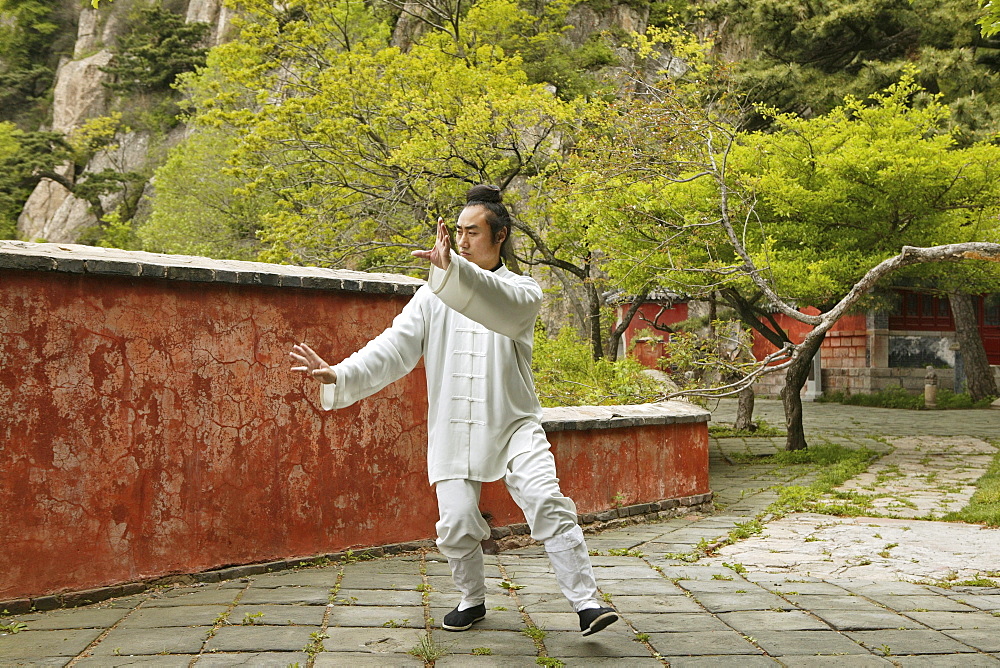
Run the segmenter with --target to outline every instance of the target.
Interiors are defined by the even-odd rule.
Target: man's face
[[[493,270],[500,262],[500,251],[503,241],[506,236],[506,230],[502,230],[495,243],[489,224],[486,219],[487,211],[483,206],[473,206],[463,209],[456,225],[456,244],[458,252],[467,260],[488,271]]]

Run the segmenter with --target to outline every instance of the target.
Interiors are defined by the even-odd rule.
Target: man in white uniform
[[[431,262],[429,278],[388,329],[341,363],[331,368],[305,343],[293,347],[294,369],[321,381],[321,403],[326,410],[343,408],[382,389],[414,368],[420,357],[424,356],[428,393],[428,474],[439,500],[438,546],[448,560],[462,600],[444,619],[443,629],[462,632],[485,617],[485,576],[481,544],[491,533],[478,508],[481,483],[501,479],[524,513],[534,539],[543,543],[563,592],[579,616],[583,635],[595,633],[618,619],[615,611],[596,602],[597,589],[583,533],[577,523],[575,503],[560,493],[553,457],[540,422],[542,414],[531,374],[534,323],[541,305],[542,291],[532,278],[511,273],[501,260],[510,236],[510,219],[496,186],[477,186],[468,191],[467,204],[456,223],[456,256],[443,221],[439,219],[437,240],[432,250],[412,253]]]

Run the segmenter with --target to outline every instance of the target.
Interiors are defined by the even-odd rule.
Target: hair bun
[[[486,184],[483,184],[472,187],[467,193],[467,203],[478,202],[487,202],[502,203],[502,198],[501,191],[498,186]]]

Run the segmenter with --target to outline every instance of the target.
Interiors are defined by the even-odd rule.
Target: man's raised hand
[[[293,350],[289,354],[295,366],[291,366],[291,371],[301,372],[325,384],[336,383],[337,377],[332,368],[307,345],[304,343],[293,345]]]
[[[435,266],[442,270],[447,270],[450,264],[451,246],[451,241],[446,227],[444,223],[443,218],[439,217],[436,242],[431,250],[418,250],[411,253],[414,257],[428,260]]]

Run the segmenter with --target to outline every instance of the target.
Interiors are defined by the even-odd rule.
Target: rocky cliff
[[[88,2],[81,5],[77,26],[77,35],[72,58],[64,58],[57,71],[51,110],[51,129],[69,135],[90,119],[108,115],[112,102],[112,95],[106,84],[112,76],[101,70],[112,61],[111,49],[121,35],[129,15],[139,4],[140,0],[116,0],[112,3],[102,3],[100,9],[93,9]],[[90,203],[77,197],[58,183],[45,179],[35,188],[18,220],[18,233],[23,239],[56,242],[74,242],[98,221]],[[150,132],[128,132],[116,137],[111,148],[97,153],[78,174],[70,164],[60,171],[72,183],[81,183],[89,175],[108,168],[123,172],[150,173],[156,165],[152,164]],[[223,6],[223,0],[177,0],[162,3],[164,8],[185,17],[186,22],[203,22],[211,26],[208,41],[213,46],[225,39],[231,16],[230,10]],[[101,199],[102,208],[111,211],[126,194],[118,193]],[[175,142],[183,132],[173,131],[166,142]],[[155,152],[160,159],[162,152]]]

